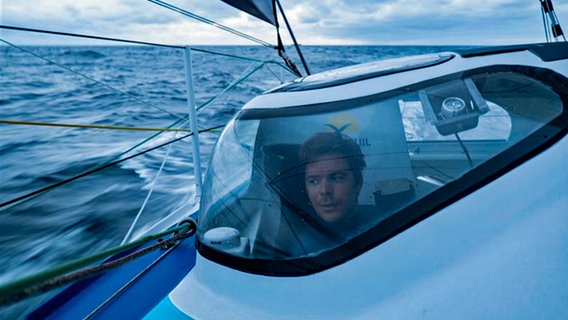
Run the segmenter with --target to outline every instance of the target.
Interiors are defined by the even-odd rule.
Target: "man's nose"
[[[331,194],[333,190],[333,185],[329,179],[323,179],[322,183],[320,185],[320,193],[323,194]]]

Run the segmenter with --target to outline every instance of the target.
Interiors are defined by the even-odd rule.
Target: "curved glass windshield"
[[[485,168],[482,175],[470,174],[492,160],[492,173],[502,170],[519,157],[511,148],[523,143],[529,136],[563,114],[562,99],[552,86],[566,79],[550,71],[504,68],[464,73],[376,96],[306,107],[244,111],[228,125],[215,148],[206,179],[199,222],[198,246],[203,250],[228,259],[238,258],[241,269],[245,260],[284,261],[325,256],[325,260],[315,264],[320,269],[361,252],[353,252],[380,242],[419,220],[431,215],[437,201],[456,201],[444,195],[471,192],[471,185],[494,175]],[[262,273],[278,274],[278,271],[259,270],[264,264],[257,264],[253,269]],[[550,83],[533,78],[536,73],[555,80]],[[404,209],[413,206],[412,216]],[[538,148],[540,140],[528,148]],[[423,202],[429,205],[415,206]]]

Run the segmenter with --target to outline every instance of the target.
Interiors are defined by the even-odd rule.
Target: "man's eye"
[[[318,183],[318,179],[316,178],[309,178],[305,181],[307,181],[307,184],[312,185],[317,185]]]
[[[345,180],[345,174],[341,173],[337,173],[337,174],[330,175],[332,176],[330,177],[332,181],[340,182],[344,180]]]

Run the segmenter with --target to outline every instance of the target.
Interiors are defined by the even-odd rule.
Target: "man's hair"
[[[299,158],[301,163],[305,165],[313,161],[320,156],[336,153],[343,155],[343,157],[347,162],[350,169],[353,173],[357,183],[362,183],[362,172],[366,165],[364,155],[357,144],[348,136],[336,133],[320,132],[313,135],[301,145],[299,152]]]

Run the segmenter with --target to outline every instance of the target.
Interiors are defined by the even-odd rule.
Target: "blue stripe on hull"
[[[195,264],[195,238],[191,237],[185,240],[161,261],[147,272],[126,290],[96,314],[95,319],[138,319],[142,318],[164,299],[178,284]],[[80,319],[85,317],[165,251],[159,250],[146,255],[99,276],[76,283],[61,292],[45,304],[27,316],[27,320],[40,319]]]
[[[194,319],[185,314],[176,307],[171,301],[168,296],[161,301],[143,320],[160,320],[164,319],[173,320],[192,320]]]

